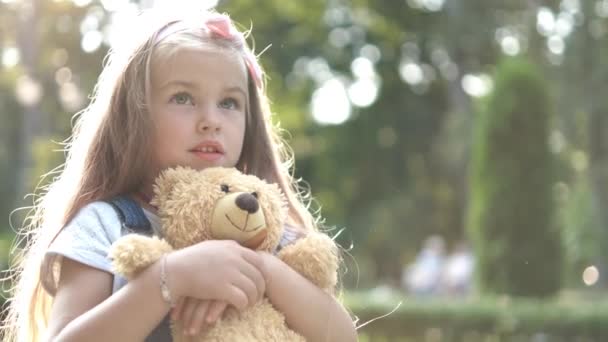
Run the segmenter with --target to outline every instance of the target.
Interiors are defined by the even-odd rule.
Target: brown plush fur
[[[154,203],[157,207],[162,223],[162,239],[137,235],[127,235],[115,242],[110,254],[115,271],[131,279],[170,250],[183,248],[213,238],[212,231],[234,229],[230,227],[219,227],[212,217],[224,217],[233,208],[220,207],[227,212],[214,212],[219,201],[229,193],[240,192],[251,194],[255,192],[265,222],[266,236],[256,249],[271,252],[277,247],[283,232],[287,211],[283,194],[275,184],[269,184],[254,176],[243,174],[233,168],[210,168],[200,171],[184,168],[168,169],[160,175],[156,182]],[[240,313],[230,307],[219,321],[203,335],[195,337],[184,336],[181,322],[173,322],[172,330],[174,341],[304,341],[303,337],[287,327],[283,314],[276,310],[268,300],[265,299]],[[326,235],[312,230],[301,238],[282,249],[277,256],[299,273],[327,292],[333,293],[337,280],[338,254],[335,243]],[[246,220],[233,219],[238,227],[246,224]]]

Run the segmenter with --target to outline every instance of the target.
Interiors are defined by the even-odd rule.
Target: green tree
[[[496,73],[495,88],[477,119],[470,184],[471,198],[468,227],[472,236],[477,257],[477,279],[481,292],[526,296],[550,296],[560,289],[562,266],[562,244],[560,232],[555,222],[552,191],[555,175],[555,162],[548,143],[551,115],[551,101],[547,85],[536,66],[522,59],[507,59],[498,66]]]
[[[572,132],[574,112],[584,110],[594,131],[588,151],[594,205],[602,222],[606,221],[605,194],[606,148],[601,133],[606,126],[601,85],[605,83],[606,37],[603,26],[604,15],[593,1],[580,2],[565,0],[548,3],[519,0],[474,0],[428,1],[310,0],[304,5],[280,0],[219,0],[216,9],[227,12],[246,28],[253,27],[257,53],[272,45],[260,58],[270,78],[269,91],[277,117],[296,153],[295,175],[308,181],[329,225],[347,228],[338,240],[346,247],[354,244],[354,253],[361,268],[361,279],[369,273],[367,285],[375,285],[379,278],[397,280],[403,263],[409,261],[426,236],[439,233],[450,242],[462,238],[467,194],[466,175],[471,129],[476,119],[471,113],[471,94],[463,88],[463,78],[487,73],[516,39],[519,53],[527,52],[556,87],[558,121],[555,127],[564,138],[566,146],[582,146]],[[35,1],[0,1],[0,68],[2,113],[4,150],[0,154],[0,173],[6,174],[6,185],[2,188],[5,218],[11,208],[31,204],[18,201],[38,183],[40,173],[60,163],[63,157],[59,145],[47,141],[62,141],[70,132],[70,116],[85,105],[101,67],[109,38],[123,35],[111,28],[122,16],[113,9],[125,6],[146,7],[157,1]],[[351,99],[352,115],[342,124],[325,126],[312,119],[310,103],[314,93],[325,85],[327,78],[340,80],[347,89],[359,77],[351,66],[362,58],[372,63],[374,79],[378,81],[376,101],[363,107]],[[29,108],[14,96],[25,75],[41,88],[41,97]],[[550,10],[554,19],[560,17],[560,30],[538,33],[538,10]],[[549,54],[547,41],[556,39],[556,31],[564,36],[565,51]],[[572,187],[574,177],[561,176],[560,181]],[[9,60],[16,49],[20,57],[16,66]],[[419,76],[407,79],[406,65]],[[563,152],[565,161],[571,157]]]

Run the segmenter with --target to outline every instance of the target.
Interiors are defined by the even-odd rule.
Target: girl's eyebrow
[[[162,85],[160,88],[162,90],[169,87],[170,86],[181,86],[185,88],[197,90],[199,88],[196,82],[192,82],[180,80],[170,80]],[[225,87],[225,92],[236,92],[241,93],[246,99],[247,97],[247,93],[242,87],[238,86],[230,86],[226,88]]]
[[[243,97],[247,98],[247,94],[243,89],[242,87],[238,86],[233,86],[225,89],[226,92],[238,92],[242,94],[243,96]]]
[[[180,86],[191,89],[198,89],[196,83],[187,81],[179,80],[170,80],[161,85],[160,89],[164,89],[170,86]]]

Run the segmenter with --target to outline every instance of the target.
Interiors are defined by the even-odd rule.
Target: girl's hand
[[[274,271],[275,264],[280,261],[276,256],[268,252],[262,251],[255,252],[259,255],[262,260],[262,265],[260,269],[264,278],[266,287],[268,287],[272,279],[272,274]]]
[[[203,300],[190,297],[185,298],[181,297],[176,306],[171,313],[172,320],[182,320],[182,325],[184,328],[184,334],[192,336],[197,335],[215,323],[223,314],[228,305],[226,301],[212,300]],[[275,261],[272,254],[264,252],[257,252],[261,258],[263,266],[261,270],[265,280],[267,282],[269,278],[268,267],[268,263]]]
[[[263,257],[257,253],[240,245],[234,241],[224,240],[209,240],[171,253],[167,256],[166,263],[168,283],[173,298],[189,297],[222,301],[232,305],[240,311],[261,299],[265,291],[266,283],[262,272],[264,266]]]
[[[171,313],[171,318],[174,320],[182,320],[182,325],[184,329],[184,334],[192,336],[197,335],[208,327],[214,324],[222,315],[228,304],[227,302],[214,300],[201,300],[190,297],[186,298],[181,297],[176,306]]]

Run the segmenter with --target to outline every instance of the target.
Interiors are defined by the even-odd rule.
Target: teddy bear
[[[109,255],[116,273],[131,279],[169,252],[211,239],[230,239],[255,250],[273,253],[284,262],[326,292],[333,294],[336,286],[339,258],[336,244],[330,237],[319,231],[309,231],[282,248],[279,243],[285,232],[288,209],[284,194],[276,184],[267,182],[255,176],[245,174],[234,168],[213,167],[201,170],[178,167],[164,170],[155,181],[154,190],[155,195],[151,203],[157,207],[162,227],[160,236],[147,236],[139,234],[128,234],[114,242]],[[171,322],[173,341],[178,341],[306,341],[303,337],[288,327],[283,314],[274,308],[267,297],[241,312],[229,307],[215,325],[196,338],[184,336],[181,321]]]

